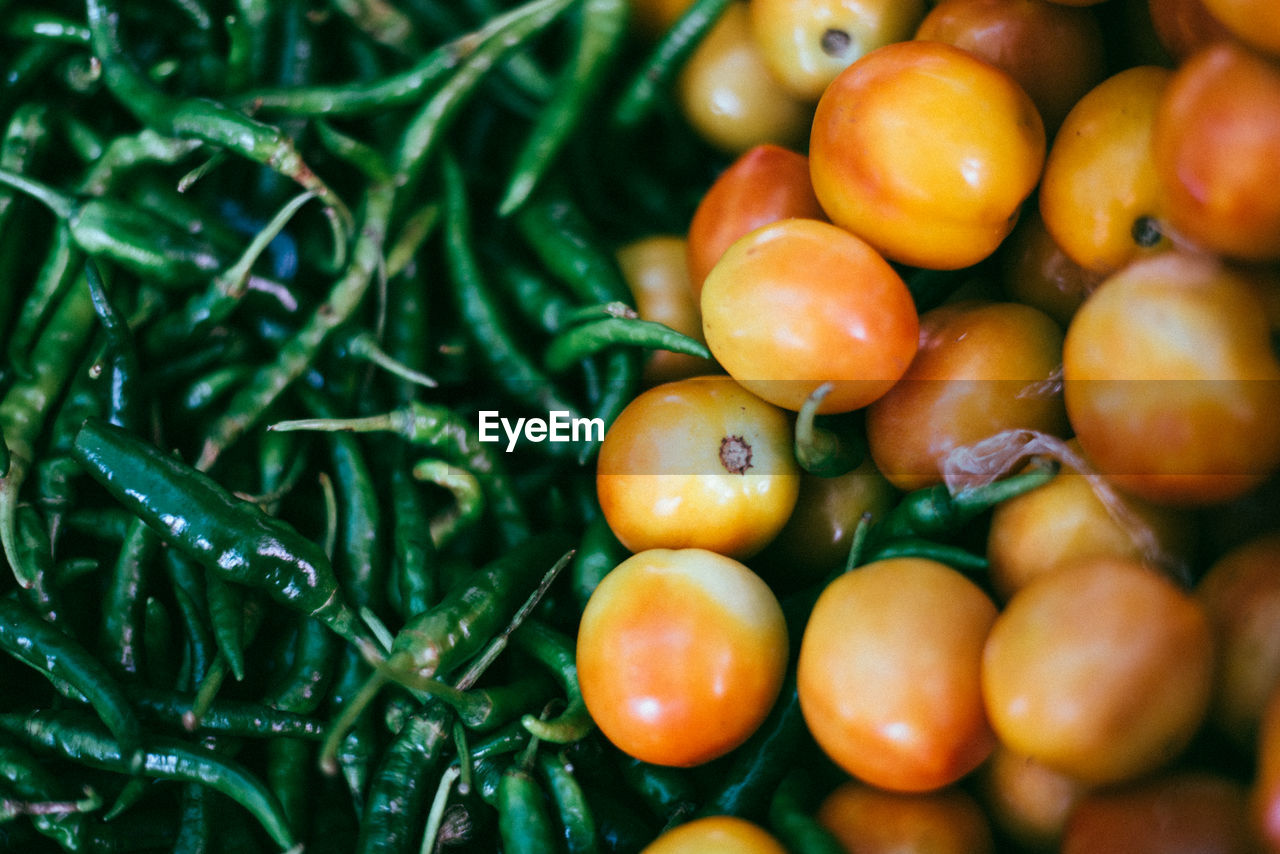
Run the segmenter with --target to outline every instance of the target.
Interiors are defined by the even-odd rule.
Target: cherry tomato
[[[1180,62],[1202,47],[1224,38],[1230,37],[1230,32],[1219,19],[1209,12],[1203,0],[1148,0],[1151,22],[1160,43],[1176,62]]]
[[[1038,200],[1045,227],[1065,253],[1085,269],[1104,274],[1113,272],[1141,254],[1167,250],[1171,244],[1164,234],[1166,215],[1160,184],[1150,152],[1156,110],[1173,72],[1154,66],[1137,66],[1114,75],[1083,96],[1068,115],[1049,152]]]
[[[1211,259],[1172,251],[1133,263],[1105,281],[1076,313],[1064,341],[1064,391],[1069,418],[1083,452],[1101,472],[1124,490],[1159,503],[1208,504],[1243,495],[1280,466],[1280,365],[1271,349],[1271,334],[1257,282],[1233,273]]]
[[[770,834],[759,826],[745,819],[732,816],[707,816],[681,824],[665,832],[643,850],[640,854],[787,854],[786,849]]]
[[[1070,813],[1088,789],[1078,781],[1036,760],[1014,752],[999,744],[981,770],[979,777],[981,799],[993,823],[1010,839],[1031,851],[1057,851]]]
[[[987,711],[1002,744],[1092,785],[1130,781],[1169,762],[1185,747],[1205,717],[1213,679],[1212,635],[1207,618],[1197,601],[1158,571],[1133,561],[1107,557],[1080,563],[1035,579],[1013,596],[992,627],[983,655],[982,682]]]
[[[1249,831],[1246,789],[1242,784],[1222,776],[1205,772],[1184,772],[1162,776],[1116,790],[1094,792],[1083,798],[1070,818],[1061,849],[1062,854],[1253,854],[1256,850]]]
[[[1256,770],[1250,798],[1251,825],[1254,829],[1263,851],[1273,854],[1280,851],[1280,685],[1271,690],[1260,721],[1256,751]]]
[[[1218,558],[1199,581],[1195,592],[1213,623],[1218,660],[1216,688],[1210,712],[1211,720],[1239,744],[1253,745],[1264,708],[1272,687],[1280,682],[1280,532],[1260,536],[1240,545]]]
[[[971,581],[946,565],[925,559],[897,558],[871,563],[837,577],[820,594],[803,633],[797,666],[797,687],[802,714],[814,738],[831,759],[849,773],[874,786],[902,792],[922,792],[945,787],[977,768],[996,744],[983,709],[979,675],[983,644],[997,612],[993,602]]]
[[[829,793],[819,806],[815,817],[848,851],[857,854],[982,854],[995,850],[989,822],[975,799],[963,790],[953,788],[927,793],[902,793],[885,791],[854,781],[847,781]]]
[[[695,49],[678,76],[676,86],[679,103],[688,122],[708,143],[728,153],[738,154],[766,142],[794,149],[802,144],[812,116],[812,105],[788,93],[769,71],[750,32],[746,2],[736,2],[730,5]]]
[[[964,50],[940,42],[907,40],[879,48],[856,61],[833,80],[817,104],[810,137],[810,165],[815,194],[832,221],[865,239],[891,260],[921,267],[947,269],[969,266],[989,256],[1014,226],[1020,206],[1038,182],[1045,155],[1045,128],[1033,101],[1009,74]]]
[[[794,508],[799,488],[799,469],[792,450],[791,422],[784,412],[753,395],[726,376],[704,376],[663,384],[641,393],[627,405],[607,431],[597,460],[597,495],[606,520],[620,542],[633,552],[654,548],[705,548],[735,557],[746,557],[760,550],[780,532]]]
[[[1048,133],[1051,137],[1073,105],[1105,76],[1105,60],[1101,28],[1093,12],[1040,0],[943,0],[930,11],[916,31],[915,38],[945,42],[966,49],[1008,72],[1032,98],[1044,121]]]
[[[1276,7],[1268,0],[1203,0],[1206,9],[1239,40],[1271,55],[1280,55],[1280,16],[1276,16]]]
[[[1154,165],[1168,203],[1166,213],[1179,236],[1213,253],[1250,260],[1280,259],[1280,195],[1274,191],[1280,184],[1280,66],[1231,41],[1220,41],[1197,52],[1179,65],[1156,112],[1152,140]]]
[[[869,457],[850,472],[832,478],[803,473],[796,506],[783,531],[753,560],[753,566],[777,589],[795,589],[817,581],[829,572],[844,565],[848,557],[855,530],[865,514],[872,524],[893,506],[898,494]]]
[[[902,491],[942,482],[945,459],[954,449],[974,443],[1006,429],[1028,429],[1051,434],[1065,434],[1067,426],[1061,395],[1053,380],[1061,361],[1062,331],[1045,313],[1020,303],[977,303],[946,304],[921,315],[919,351],[901,380],[866,410],[868,447],[881,473]]]
[[[771,72],[795,97],[816,101],[834,77],[858,58],[879,47],[909,38],[925,12],[925,0],[750,0],[750,17],[753,35]]]
[[[1086,270],[1067,255],[1048,232],[1036,204],[1028,207],[1014,231],[999,251],[1003,293],[1011,300],[1024,303],[1043,311],[1065,328],[1078,308],[1104,277],[1097,273]]]
[[[603,578],[590,597],[581,618],[577,642],[577,672],[583,698],[600,731],[619,749],[642,761],[669,766],[695,766],[725,754],[745,741],[759,726],[778,697],[788,658],[788,638],[781,606],[766,584],[748,568],[732,559],[702,549],[646,550],[626,559]]]
[[[763,398],[788,409],[798,410],[817,387],[830,380],[835,386],[820,406],[821,413],[844,412],[863,407],[887,391],[904,374],[918,346],[918,321],[914,301],[898,273],[863,240],[829,223],[804,219],[787,219],[756,229],[732,244],[708,275],[701,297],[704,333],[713,357],[738,381]]]
[[[673,235],[656,235],[636,240],[617,250],[618,263],[634,298],[636,310],[641,318],[661,323],[698,340],[703,338],[700,310],[690,285],[688,268],[686,260],[687,248],[685,238]],[[670,351],[653,351],[646,358],[642,379],[648,385],[714,372],[718,368],[713,361]]]
[[[1186,570],[1195,539],[1193,521],[1176,509],[1154,505],[1092,481],[1068,465],[1046,485],[1003,502],[993,510],[988,528],[987,549],[992,586],[1004,601],[1036,578],[1078,562],[1105,556],[1157,562],[1170,571]]]
[[[689,275],[695,296],[700,296],[706,276],[732,243],[754,229],[783,219],[795,217],[824,220],[825,215],[812,191],[807,156],[775,145],[766,144],[753,147],[738,157],[711,185],[701,199],[690,222],[688,237],[688,257]]]

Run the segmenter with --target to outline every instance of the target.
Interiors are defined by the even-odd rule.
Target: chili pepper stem
[[[347,703],[328,728],[319,753],[319,766],[326,775],[332,776],[337,774],[339,770],[337,755],[342,741],[346,734],[354,725],[366,708],[376,697],[379,692],[391,679],[382,668],[376,668],[357,692]]]
[[[457,766],[450,766],[443,773],[429,812],[420,849],[420,854],[430,854],[436,850],[436,842],[440,832],[449,795],[454,783],[461,775],[461,768]],[[461,784],[458,791],[462,791]]]

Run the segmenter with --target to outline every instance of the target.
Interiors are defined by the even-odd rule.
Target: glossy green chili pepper
[[[794,432],[794,450],[796,459],[805,471],[823,477],[835,477],[853,470],[865,459],[867,452],[861,414],[855,413],[819,417],[816,412],[821,403],[834,387],[831,383],[822,383],[806,400],[797,414]]]
[[[431,483],[448,491],[454,500],[450,507],[439,512],[429,520],[428,527],[435,548],[442,549],[463,530],[476,524],[484,512],[485,501],[481,481],[475,475],[445,461],[436,459],[425,459],[414,464],[411,474],[416,481]]]
[[[388,598],[403,620],[408,620],[425,611],[438,599],[440,586],[436,570],[437,554],[429,528],[427,506],[418,484],[406,465],[398,461],[392,464],[389,476],[392,514],[393,558],[388,587]]]
[[[75,455],[87,469],[121,503],[188,556],[232,582],[262,590],[279,603],[322,621],[340,636],[371,649],[375,647],[352,608],[344,601],[328,561],[318,546],[282,520],[266,515],[256,505],[236,498],[213,479],[129,433],[104,422],[92,420],[83,425],[75,440]]]
[[[523,726],[536,738],[553,743],[564,744],[583,738],[595,727],[587,709],[578,683],[574,642],[569,636],[536,620],[526,620],[511,637],[515,645],[549,670],[558,681],[565,694],[566,705],[554,718],[544,719],[534,714],[526,714],[522,719]]]
[[[601,849],[594,815],[581,785],[563,754],[557,753],[541,752],[537,755],[536,763],[539,774],[556,806],[561,830],[560,837],[568,854],[597,854]]]
[[[117,557],[103,601],[103,618],[100,641],[111,665],[124,675],[139,676],[142,667],[143,637],[142,633],[148,572],[161,544],[154,531],[135,519],[127,532]]]
[[[443,704],[431,703],[409,718],[386,750],[371,782],[369,795],[365,803],[356,850],[360,854],[395,854],[408,850],[416,832],[416,823],[425,805],[430,785],[429,779],[432,767],[443,759],[443,748],[448,739],[450,711]]]
[[[55,687],[66,686],[76,699],[82,699],[90,705],[118,741],[123,764],[130,770],[136,770],[143,762],[141,727],[122,689],[105,667],[79,642],[43,620],[16,601],[8,597],[0,597],[0,649],[35,669],[54,682]]]
[[[554,338],[544,355],[544,362],[548,370],[553,373],[564,371],[580,361],[606,349],[620,345],[655,350],[667,350],[707,359],[712,357],[706,345],[663,324],[634,317],[606,317],[569,327]]]
[[[211,751],[179,740],[152,737],[147,740],[139,773],[152,778],[198,783],[220,792],[238,803],[253,815],[272,839],[284,850],[293,847],[294,841],[274,799],[261,783],[243,768]],[[80,716],[64,713],[38,711],[30,714],[0,714],[0,729],[16,735],[33,744],[56,752],[69,759],[109,771],[129,773],[131,766],[116,740]]]
[[[55,775],[13,737],[7,735],[0,739],[0,779],[8,783],[15,795],[31,801],[51,801],[62,793],[65,787]],[[78,811],[64,812],[44,812],[31,814],[32,825],[43,836],[54,841],[63,851],[76,852],[86,850],[87,837],[82,816]]]
[[[554,854],[558,849],[556,840],[558,836],[546,807],[542,788],[533,774],[520,763],[507,769],[501,776],[496,793],[496,807],[498,811],[498,826],[504,854]]]
[[[214,701],[201,717],[198,731],[203,734],[222,734],[245,738],[295,738],[318,741],[323,737],[324,721],[306,715],[272,708],[264,704],[228,698]],[[195,700],[192,696],[171,691],[135,686],[127,690],[131,705],[144,720],[153,720],[179,728],[192,709]]]

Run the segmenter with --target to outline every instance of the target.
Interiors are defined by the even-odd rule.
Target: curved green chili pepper
[[[824,477],[835,477],[851,471],[859,465],[866,456],[865,440],[852,430],[836,431],[817,423],[817,412],[822,402],[835,386],[828,382],[820,385],[805,401],[797,415],[794,433],[794,453],[797,461],[805,471]]]
[[[342,637],[373,650],[376,646],[363,629],[357,613],[344,601],[329,562],[318,546],[282,520],[268,516],[252,503],[237,498],[211,478],[122,429],[91,419],[78,432],[73,450],[78,460],[114,497],[177,548],[229,581],[261,590],[283,605],[320,620]]]
[[[551,671],[559,682],[566,695],[566,706],[556,717],[545,720],[534,714],[522,716],[522,725],[535,737],[542,740],[562,744],[576,741],[586,736],[595,726],[587,709],[578,683],[574,642],[572,638],[538,621],[526,620],[512,636],[513,643]]]
[[[553,373],[564,371],[580,361],[606,349],[620,345],[657,350],[666,350],[707,359],[713,358],[706,345],[661,323],[630,317],[607,317],[573,326],[557,335],[545,352],[544,361],[547,369]]]
[[[597,854],[601,849],[594,815],[581,785],[563,754],[540,752],[536,759],[537,768],[557,808],[561,829],[561,837],[567,854]]]

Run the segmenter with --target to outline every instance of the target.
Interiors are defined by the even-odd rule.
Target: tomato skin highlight
[[[755,823],[733,816],[706,816],[679,825],[667,831],[642,850],[641,854],[787,854],[786,850],[772,835]]]
[[[580,620],[577,647],[578,678],[588,710],[604,735],[621,750],[647,763],[684,767],[702,764],[737,747],[759,727],[779,695],[788,657],[788,636],[781,607],[769,587],[747,567],[731,558],[701,549],[652,549],[631,556],[606,575],[591,596]]]
[[[997,743],[985,716],[980,687],[980,660],[988,631],[996,617],[996,607],[977,585],[950,567],[924,558],[894,558],[871,563],[837,577],[824,589],[812,611],[801,642],[797,667],[797,685],[802,713],[811,733],[829,757],[847,772],[877,787],[902,792],[925,792],[948,786],[978,767]]]
[[[865,241],[829,223],[793,217],[754,230],[731,245],[707,277],[701,297],[704,335],[714,358],[744,387],[780,407],[798,411],[810,394],[826,381],[835,385],[818,410],[823,413],[847,412],[865,406],[885,393],[904,374],[918,346],[919,322],[914,302],[898,272]]]

